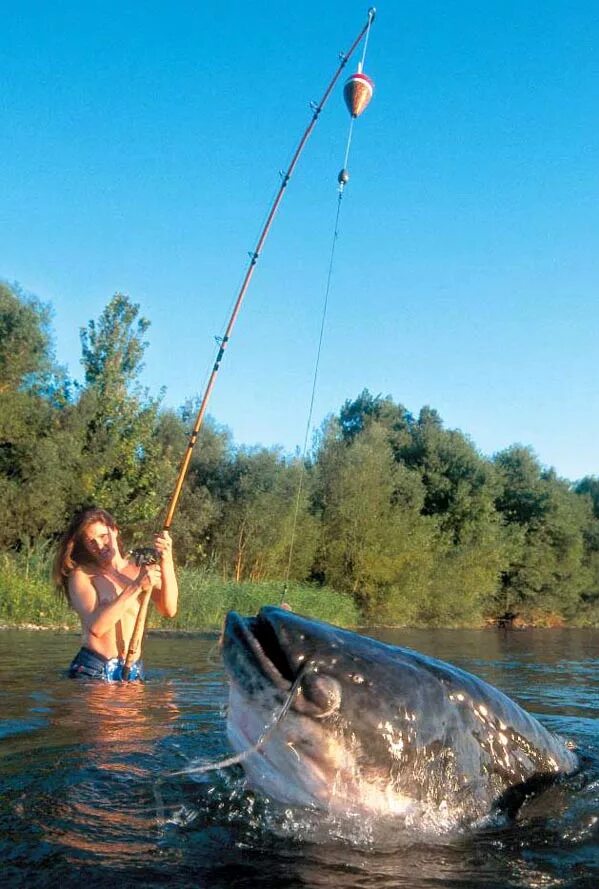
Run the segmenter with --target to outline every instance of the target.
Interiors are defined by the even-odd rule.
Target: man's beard
[[[109,546],[101,551],[100,552],[88,551],[89,560],[95,567],[102,568],[110,564],[116,552],[113,548]]]

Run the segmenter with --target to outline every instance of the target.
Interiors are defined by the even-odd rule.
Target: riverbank
[[[163,629],[194,632],[219,630],[228,611],[234,610],[247,614],[255,613],[266,604],[280,605],[283,600],[295,611],[343,626],[354,627],[361,623],[359,612],[351,598],[327,587],[292,583],[285,590],[283,582],[271,581],[252,583],[238,583],[222,580],[208,573],[183,568],[178,571],[180,592],[178,612],[174,619],[166,620],[151,608],[148,617],[148,630]],[[79,630],[78,616],[69,607],[65,599],[53,589],[46,566],[31,566],[24,568],[6,559],[0,567],[0,627],[9,628]]]
[[[210,572],[183,568],[178,571],[180,590],[179,611],[173,620],[165,620],[151,608],[148,619],[149,631],[158,629],[196,633],[219,631],[227,611],[235,610],[245,614],[253,614],[266,604],[280,605],[283,600],[295,611],[345,627],[364,627],[366,622],[352,598],[331,588],[312,584],[289,583],[287,590],[282,581],[242,582],[224,581]],[[48,560],[20,559],[4,555],[0,560],[0,629],[15,629],[80,631],[79,620],[64,598],[55,591],[50,580]],[[599,614],[590,610],[567,620],[556,611],[522,608],[515,616],[509,629],[584,627],[599,626]],[[459,629],[479,629],[497,626],[498,615],[475,616],[468,624],[456,622],[452,626]],[[386,627],[428,626],[423,624],[400,620],[385,622]]]

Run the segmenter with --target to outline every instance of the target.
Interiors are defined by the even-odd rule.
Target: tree
[[[139,307],[122,294],[116,294],[109,302],[97,322],[92,320],[81,332],[81,337],[85,383],[72,416],[73,434],[82,440],[79,474],[80,502],[101,504],[116,515],[120,523],[145,531],[154,523],[167,495],[166,486],[170,476],[158,433],[158,400],[151,399],[139,386],[137,380],[143,366],[142,360],[147,343],[143,338],[149,327],[149,321],[139,317]]]
[[[367,593],[368,602],[360,602],[370,615],[375,610],[386,619],[408,619],[414,622],[437,623],[477,622],[495,595],[505,557],[505,543],[502,523],[494,506],[499,487],[493,466],[478,454],[471,442],[459,431],[445,430],[437,411],[424,407],[417,420],[400,404],[394,404],[391,398],[372,397],[366,389],[352,402],[345,402],[336,427],[331,424],[328,445],[318,458],[336,462],[334,471],[325,471],[334,486],[345,479],[349,487],[339,498],[355,517],[361,515],[364,521],[356,538],[367,549],[381,539],[388,556],[377,556],[377,571],[385,564],[392,567],[385,583],[376,584],[371,576],[376,591]],[[346,477],[343,470],[355,449],[367,443],[368,458],[363,454]],[[386,518],[379,505],[367,518],[365,511],[376,495],[387,505]],[[398,571],[407,552],[414,571]],[[352,490],[352,484],[361,486],[360,494]],[[329,554],[334,552],[338,544],[329,544]]]
[[[214,527],[214,542],[223,574],[236,580],[286,579],[288,563],[292,579],[304,579],[308,573],[313,560],[315,544],[315,522],[308,512],[309,478],[305,477],[300,491],[301,464],[298,460],[287,461],[278,449],[257,448],[253,449],[240,448],[231,464],[228,491],[218,524]]]
[[[0,282],[0,394],[18,390],[39,375],[49,370],[51,365],[49,322],[49,310],[33,297],[26,297],[17,289]]]
[[[351,593],[368,620],[410,620],[416,614],[418,595],[422,578],[428,575],[435,532],[434,524],[422,517],[420,508],[423,494],[418,476],[405,467],[397,465],[385,426],[373,419],[358,432],[345,441],[341,424],[331,420],[323,437],[317,464],[317,472],[322,518],[322,541],[319,562],[326,582],[338,589]]]
[[[376,422],[386,429],[389,441],[395,452],[409,444],[414,422],[413,415],[400,404],[395,404],[391,396],[373,395],[365,388],[353,401],[347,400],[342,407],[339,413],[339,426],[342,437],[347,442],[366,429],[370,422]]]
[[[452,537],[454,543],[470,542],[478,536],[485,535],[487,526],[496,524],[495,501],[498,492],[497,481],[492,465],[480,456],[468,438],[458,430],[446,430],[437,412],[425,406],[421,411],[418,420],[412,427],[411,441],[398,453],[398,458],[420,473],[425,490],[423,509],[424,515],[438,516],[443,530]]]
[[[101,393],[110,397],[124,397],[143,369],[143,356],[148,343],[143,339],[151,323],[139,315],[139,305],[132,303],[127,296],[117,293],[112,298],[102,313],[98,322],[90,320],[86,328],[81,328],[82,359],[87,387],[96,387]]]
[[[214,540],[228,494],[228,481],[230,477],[230,465],[234,458],[230,431],[225,428],[218,427],[210,417],[206,417],[199,434],[191,459],[173,522],[172,530],[177,542],[177,554],[179,562],[193,566],[210,566],[216,563],[217,556],[214,550]],[[178,412],[166,411],[159,413],[158,434],[168,467],[168,490],[173,491],[181,462],[189,443],[189,437],[198,409],[197,401],[189,401]]]
[[[17,288],[0,285],[0,498],[3,520],[0,524],[0,545],[7,547],[27,547],[40,536],[49,536],[57,532],[63,523],[69,478],[67,469],[72,448],[69,436],[64,434],[61,422],[61,412],[68,401],[68,381],[54,364],[49,326],[49,310],[32,297],[26,296]]]
[[[544,470],[530,449],[515,445],[496,455],[495,460],[501,483],[497,506],[507,525],[516,531],[512,538],[515,544],[512,550],[510,562],[503,574],[503,585],[506,603],[510,610],[524,610],[529,613],[548,614],[552,612],[572,617],[578,609],[582,592],[589,586],[590,578],[584,532],[591,516],[588,502],[572,493],[569,483],[557,477],[553,470]]]
[[[582,622],[596,625],[599,620],[599,478],[592,476],[587,476],[578,482],[574,487],[574,491],[578,498],[586,503],[587,511],[587,518],[583,528],[585,555],[585,563],[588,570],[589,579],[588,583],[581,593],[581,607],[578,616]]]
[[[586,476],[577,483],[574,488],[575,493],[582,496],[588,496],[592,505],[595,518],[599,519],[599,478],[594,476]]]

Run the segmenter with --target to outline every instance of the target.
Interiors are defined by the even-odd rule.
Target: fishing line
[[[219,348],[201,400],[187,446],[181,460],[179,470],[162,525],[165,532],[170,530],[199,433],[203,423],[209,401],[228,345],[257,263],[290,180],[306,144],[328,99],[344,68],[365,35],[369,33],[376,11],[373,6],[368,12],[368,19],[346,53],[340,53],[338,66],[318,103],[311,103],[313,114],[300,139],[287,170],[282,173],[281,183],[253,251],[249,251],[250,259],[224,333],[217,341]],[[123,678],[128,679],[132,663],[140,654],[151,590],[142,595],[138,614],[125,660]],[[372,95],[372,85],[368,78],[358,73],[346,85],[356,78],[365,80]],[[369,101],[367,97],[360,110],[351,110],[356,117]]]
[[[362,78],[368,83],[369,95],[365,98],[358,95],[348,99],[349,94],[345,93],[351,115],[342,168],[338,175],[338,199],[323,304],[319,336],[314,367],[311,395],[301,458],[300,475],[296,497],[289,548],[289,552],[281,601],[281,605],[287,596],[296,536],[298,520],[306,468],[306,458],[313,414],[324,335],[334,264],[335,254],[339,233],[339,225],[342,201],[345,187],[349,181],[348,164],[355,120],[362,112],[370,100],[373,87],[372,82],[362,73],[365,60],[370,30],[376,10],[372,7],[369,12],[362,57],[358,65],[357,78]],[[353,78],[346,83],[346,90],[349,85]]]
[[[156,819],[159,824],[165,824],[165,809],[164,800],[160,787],[168,778],[186,775],[195,775],[202,774],[223,769],[247,760],[248,756],[260,750],[289,711],[294,699],[300,690],[301,684],[307,673],[314,666],[312,662],[307,662],[300,669],[281,707],[274,714],[255,743],[239,753],[216,762],[198,766],[191,766],[183,770],[171,772],[155,781],[152,788],[156,809]]]
[[[295,542],[303,485],[306,469],[306,457],[310,432],[312,425],[312,420],[324,334],[332,277],[336,244],[339,232],[339,222],[343,190],[340,183],[336,215],[323,305],[318,343],[314,368],[311,394],[302,452],[298,488],[296,498],[288,558],[283,591],[281,598],[281,604],[287,595]]]
[[[353,132],[353,127],[355,119],[354,117],[351,117],[346,148],[342,170],[339,176],[341,177],[343,173],[347,171],[349,155],[351,144]],[[346,184],[339,181],[340,189],[341,191],[342,185]]]
[[[222,666],[222,659],[220,654],[221,642],[221,638],[218,638],[210,647],[206,656],[206,662],[211,666],[220,669]]]
[[[154,782],[153,790],[156,806],[157,820],[164,823],[164,800],[160,788],[167,778],[182,776],[203,774],[209,772],[223,769],[244,761],[253,753],[258,752],[267,741],[289,711],[294,699],[300,690],[302,682],[309,670],[313,669],[313,662],[307,662],[300,669],[281,707],[274,714],[255,743],[239,753],[216,762],[198,766],[191,766],[185,769],[168,773]]]

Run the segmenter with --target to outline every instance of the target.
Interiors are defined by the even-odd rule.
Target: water
[[[75,635],[13,631],[0,631],[0,879],[3,885],[35,887],[211,887],[322,887],[328,889],[388,889],[392,887],[484,889],[597,889],[599,885],[599,631],[566,630],[509,632],[483,631],[384,631],[377,633],[385,641],[409,646],[452,662],[479,675],[506,691],[555,731],[575,741],[585,758],[581,773],[529,802],[515,822],[434,840],[402,837],[393,827],[362,823],[340,825],[316,812],[284,810],[246,790],[239,767],[203,775],[178,774],[191,762],[214,762],[230,753],[225,734],[226,685],[214,637],[150,637],[145,645],[148,679],[146,685],[116,686],[67,680],[63,670],[79,645]]]

